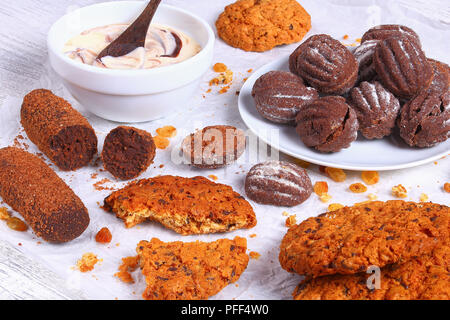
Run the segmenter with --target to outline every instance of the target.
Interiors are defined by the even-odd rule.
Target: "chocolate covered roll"
[[[20,149],[12,147],[0,149],[0,195],[7,204],[14,210],[20,213],[27,223],[34,231],[36,235],[50,242],[68,242],[80,236],[88,226],[90,221],[87,209],[82,202],[62,179],[38,157]]]
[[[39,89],[31,92],[25,96],[21,110],[21,122],[30,140],[54,163],[62,170],[73,170],[85,166],[90,162],[97,151],[97,138],[93,129],[87,120],[65,100],[53,94],[50,90]]]

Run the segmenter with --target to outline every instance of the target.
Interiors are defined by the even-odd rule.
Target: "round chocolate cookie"
[[[296,130],[304,144],[309,147],[312,147],[321,152],[337,152],[344,148],[348,148],[352,142],[356,140],[358,129],[358,123],[355,111],[348,105],[343,97],[337,96],[326,96],[305,105],[296,117],[297,125]]]
[[[376,47],[379,42],[378,40],[368,40],[359,46],[353,51],[353,55],[354,55],[357,61],[359,66],[358,71],[358,82],[366,81],[370,81],[374,80],[376,76],[376,72],[373,63],[373,56]]]
[[[379,82],[373,81],[375,82],[362,82],[359,86],[352,89],[350,93],[349,102],[355,111],[359,122],[359,129],[365,138],[369,139],[380,139],[391,134],[392,130],[395,126],[395,124],[400,108],[400,104],[397,98],[383,87]]]
[[[446,92],[449,90],[450,78],[450,67],[446,64],[442,62],[436,60],[430,59],[428,59],[428,62],[432,65],[434,73],[433,79],[428,89],[428,90],[432,90],[438,92]]]
[[[435,91],[425,90],[418,95],[403,106],[400,115],[398,122],[398,126],[400,130],[400,135],[409,146],[418,147],[431,147],[439,143],[447,140],[450,134],[450,92],[439,93]]]
[[[305,86],[303,80],[299,77],[289,72],[281,71],[271,71],[258,78],[253,87],[252,93],[257,111],[266,119],[276,123],[294,123],[297,113],[305,103],[319,97],[317,91],[313,88]]]
[[[247,175],[245,182],[245,190],[248,197],[254,201],[263,204],[282,206],[295,206],[301,204],[309,198],[313,190],[311,181],[306,171],[302,168],[289,162],[279,161],[269,161],[255,165]]]
[[[374,64],[376,72],[384,86],[391,92],[398,97],[408,99],[412,98],[423,89],[429,86],[433,77],[433,69],[422,50],[414,43],[404,37],[402,38],[388,38],[380,42],[375,49],[374,58]]]
[[[363,36],[361,40],[362,45],[365,41],[375,40],[379,40],[379,41],[394,37],[405,37],[415,44],[420,48],[421,46],[420,39],[416,32],[412,30],[412,29],[402,25],[380,25],[372,28],[367,31]]]
[[[209,126],[186,137],[182,142],[181,149],[185,158],[190,165],[200,168],[215,169],[223,167],[236,161],[245,151],[246,143],[245,132],[232,126],[224,125],[217,125],[215,126]]]
[[[300,76],[310,85],[322,93],[339,95],[348,92],[354,85],[357,79],[358,73],[358,63],[352,53],[343,45],[338,41],[325,34],[321,34],[312,36],[304,42],[294,51],[290,57],[290,70],[294,73]]]
[[[133,127],[119,126],[111,131],[107,136],[105,140],[103,150],[101,155],[105,169],[115,177],[123,180],[127,180],[135,178],[145,171],[154,160],[156,148],[153,139],[150,133]]]

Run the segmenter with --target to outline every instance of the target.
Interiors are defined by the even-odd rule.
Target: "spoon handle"
[[[115,40],[98,55],[96,59],[100,59],[106,56],[119,57],[127,54],[139,47],[144,47],[147,34],[149,27],[158,7],[162,0],[151,0],[150,2],[138,18]]]

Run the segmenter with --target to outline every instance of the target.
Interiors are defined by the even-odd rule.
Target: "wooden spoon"
[[[147,34],[149,27],[158,7],[162,0],[151,0],[140,16],[115,40],[104,49],[96,58],[99,60],[106,56],[120,57],[125,55],[140,47],[144,47]]]

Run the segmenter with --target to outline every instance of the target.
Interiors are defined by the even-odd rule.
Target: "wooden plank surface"
[[[103,1],[89,0],[79,0],[75,1],[67,0],[3,0],[0,9],[0,107],[6,96],[21,96],[31,89],[35,82],[46,72],[44,65],[47,59],[46,40],[46,35],[51,24],[59,17],[71,9]],[[82,294],[68,289],[65,281],[40,264],[32,260],[6,242],[0,240],[0,299],[83,299]],[[448,0],[398,0],[401,4],[421,14],[450,25],[450,8]],[[198,5],[207,3],[206,0],[190,0],[189,5]]]

